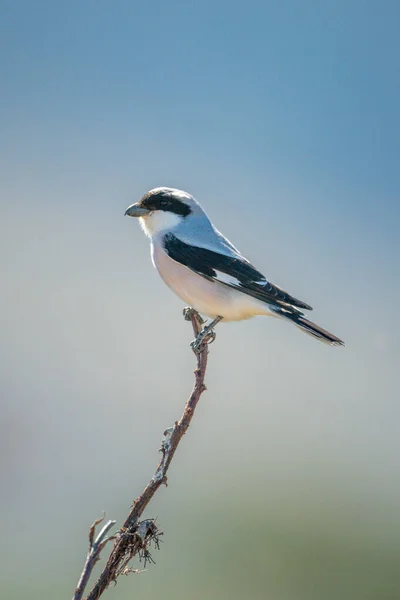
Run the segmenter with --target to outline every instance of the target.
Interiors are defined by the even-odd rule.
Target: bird
[[[292,323],[309,335],[331,346],[343,346],[345,342],[306,318],[303,311],[311,311],[312,307],[271,282],[244,257],[239,251],[213,224],[201,206],[191,194],[175,188],[157,187],[144,194],[140,200],[127,208],[124,215],[138,218],[141,228],[150,240],[152,262],[165,284],[191,308],[212,320],[210,324],[206,325],[192,343],[194,352],[200,352],[204,343],[209,343],[215,338],[214,327],[221,321],[227,322],[244,320],[260,315],[277,317]]]

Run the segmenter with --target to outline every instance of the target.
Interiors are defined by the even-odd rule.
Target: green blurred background
[[[222,599],[321,600],[394,600],[400,598],[399,359],[399,104],[399,3],[358,1],[216,2],[62,2],[0,1],[0,139],[2,284],[0,322],[2,541],[0,547],[2,598],[71,598],[86,554],[88,525],[104,511],[119,524],[155,469],[162,432],[179,417],[192,384],[195,360],[188,346],[193,332],[181,316],[182,303],[161,283],[150,262],[148,243],[135,223],[123,217],[125,208],[153,186],[176,186],[194,194],[217,225],[270,279],[314,306],[314,320],[347,341],[346,349],[327,348],[282,322],[262,318],[221,326],[210,356],[206,393],[170,469],[168,488],[162,488],[145,516],[158,518],[164,541],[145,574],[121,578],[106,598]]]

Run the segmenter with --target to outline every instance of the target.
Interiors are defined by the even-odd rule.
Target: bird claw
[[[185,307],[183,310],[183,315],[186,321],[191,321],[192,319],[193,316],[200,327],[205,322],[198,312],[193,308],[191,307]]]
[[[190,345],[190,346],[195,354],[197,355],[201,353],[203,349],[203,343],[204,343],[201,339],[200,343],[197,338],[191,342]]]
[[[212,330],[208,330],[205,327],[198,335],[190,344],[191,347],[194,353],[197,354],[201,353],[206,345],[213,343],[216,338],[216,333]]]
[[[194,309],[190,307],[185,307],[183,310],[183,315],[185,320],[190,321],[192,316],[194,312]]]
[[[218,316],[201,330],[198,334],[196,338],[192,341],[190,345],[195,354],[200,354],[203,350],[205,345],[213,343],[216,337],[216,334],[213,329],[222,319],[222,317]],[[205,322],[198,312],[194,309],[190,307],[186,307],[183,311],[184,318],[189,321],[193,318],[195,319],[197,326],[198,331]]]

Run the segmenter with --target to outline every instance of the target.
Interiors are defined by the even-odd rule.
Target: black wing
[[[262,301],[278,307],[294,307],[308,310],[312,310],[311,306],[295,298],[279,287],[267,281],[263,275],[244,259],[228,256],[208,249],[190,245],[182,241],[170,232],[164,236],[164,248],[170,258],[208,279],[213,280],[233,288]]]

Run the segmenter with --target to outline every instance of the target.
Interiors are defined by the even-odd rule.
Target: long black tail
[[[331,333],[325,330],[314,323],[308,320],[303,316],[299,314],[289,312],[284,310],[285,311],[279,311],[279,315],[291,321],[303,331],[308,334],[317,339],[323,342],[333,346],[344,346],[345,344],[343,341]]]

